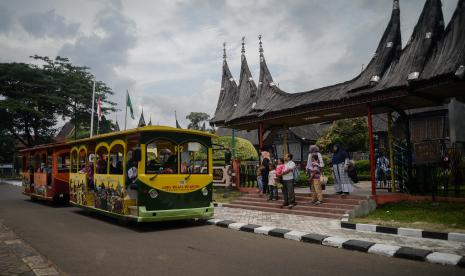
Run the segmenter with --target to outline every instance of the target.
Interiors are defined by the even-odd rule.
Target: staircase
[[[345,196],[325,194],[324,197],[323,203],[319,205],[310,204],[311,194],[296,194],[296,199],[297,205],[290,209],[286,207],[282,208],[280,207],[283,203],[281,194],[278,201],[267,201],[268,196],[261,197],[256,193],[249,193],[241,196],[230,203],[222,205],[225,207],[236,208],[269,212],[273,212],[326,218],[339,219],[345,214],[349,214],[351,217],[366,214],[375,209],[376,205],[374,201],[367,196],[353,195],[349,195]]]

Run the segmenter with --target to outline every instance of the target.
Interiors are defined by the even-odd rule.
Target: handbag
[[[326,185],[328,181],[328,177],[322,174],[321,173],[320,179],[321,189],[324,190],[326,189]]]

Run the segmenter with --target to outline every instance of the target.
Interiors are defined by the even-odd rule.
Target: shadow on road
[[[23,201],[30,203],[44,206],[48,207],[57,208],[62,208],[73,207],[68,203],[57,203],[45,200],[41,200],[29,198],[27,198]]]
[[[102,221],[110,224],[132,230],[140,233],[171,230],[178,229],[184,229],[198,227],[202,226],[206,226],[206,224],[200,221],[192,220],[167,221],[161,222],[145,222],[139,223],[132,221],[126,221],[111,217],[105,215],[100,213],[84,210],[74,210],[73,213],[81,215],[91,219]]]

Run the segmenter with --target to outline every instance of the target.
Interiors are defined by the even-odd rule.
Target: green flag
[[[132,105],[130,97],[128,92],[127,90],[127,95],[126,106],[129,107],[130,113],[131,118],[134,119],[135,119]]]

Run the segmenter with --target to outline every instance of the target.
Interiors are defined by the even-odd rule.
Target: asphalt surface
[[[6,184],[0,184],[0,219],[19,236],[52,261],[63,271],[70,275],[234,275],[370,275],[385,275],[465,275],[464,269],[386,257],[310,244],[248,233],[192,222],[155,223],[140,225],[120,225],[114,220],[93,214],[88,214],[73,207],[54,207],[47,204],[34,202],[20,194],[20,188]]]

